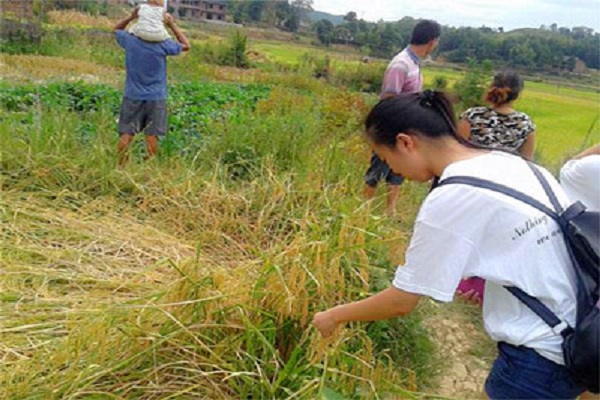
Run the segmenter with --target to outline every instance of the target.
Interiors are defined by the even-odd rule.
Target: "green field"
[[[253,43],[251,49],[264,53],[271,61],[293,64],[300,62],[303,55],[307,53],[322,57],[328,56],[340,62],[356,62],[362,57],[357,53],[351,53],[347,51],[338,51],[306,45],[292,43],[270,42],[266,42]]]
[[[589,146],[600,141],[600,124],[598,120],[600,113],[600,93],[590,90],[584,91],[554,84],[526,81],[525,88],[521,97],[515,104],[515,108],[530,115],[537,126],[537,141],[536,152],[540,162],[555,170],[569,157]],[[450,89],[462,76],[461,72],[448,69],[424,68],[425,84],[430,84],[437,75],[447,77]]]
[[[529,83],[521,100],[517,103],[517,107],[531,116],[536,124],[538,139],[537,150],[543,163],[556,168],[569,157],[591,145],[600,142],[599,103],[600,99],[598,93],[580,92],[570,89],[560,89],[544,84]]]
[[[309,324],[314,312],[379,291],[387,285],[407,245],[417,210],[429,188],[412,182],[403,186],[399,220],[383,217],[384,195],[368,205],[364,202],[362,176],[371,152],[362,137],[363,119],[378,95],[353,89],[377,87],[372,75],[380,72],[382,61],[366,64],[356,62],[361,56],[298,43],[250,40],[249,48],[261,55],[254,68],[242,69],[207,63],[201,54],[193,52],[170,62],[170,130],[157,158],[146,162],[141,140],[134,146],[131,162],[123,169],[116,169],[116,122],[124,75],[122,53],[108,32],[53,29],[36,54],[3,54],[0,90],[0,129],[3,196],[0,200],[2,273],[0,277],[1,339],[0,398],[15,399],[218,399],[241,398],[348,399],[377,398],[434,399],[447,366],[425,321],[440,313],[438,305],[424,304],[410,318],[367,324],[352,324],[324,342]],[[531,115],[538,127],[538,160],[555,171],[565,159],[587,145],[600,141],[599,93],[529,81],[517,108]],[[315,78],[316,66],[294,67],[305,53],[334,60],[327,77]],[[462,73],[446,68],[424,67],[427,85],[437,76],[446,76],[451,89]],[[187,27],[198,45],[225,46],[227,37],[215,45],[209,33]],[[61,46],[78,43],[64,51]]]

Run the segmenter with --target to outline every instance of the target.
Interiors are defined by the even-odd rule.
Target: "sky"
[[[502,27],[506,30],[528,27],[533,28],[538,28],[542,25],[548,26],[555,22],[560,27],[586,26],[600,32],[600,0],[314,0],[313,9],[339,15],[344,15],[350,11],[355,11],[360,18],[370,21],[377,21],[381,19],[388,21],[395,21],[407,16],[418,18],[434,19],[444,25],[480,27],[484,25],[493,28]]]

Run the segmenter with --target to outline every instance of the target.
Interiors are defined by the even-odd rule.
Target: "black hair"
[[[421,93],[402,94],[379,102],[370,112],[365,122],[366,134],[374,143],[393,147],[396,143],[396,138],[399,132],[418,135],[430,138],[452,137],[461,143],[468,146],[473,146],[457,133],[455,116],[451,102],[443,92],[427,90]]]
[[[424,45],[430,42],[431,40],[439,38],[441,34],[441,26],[436,21],[430,20],[422,20],[417,23],[413,29],[410,44],[415,45]]]
[[[492,85],[486,95],[486,100],[497,106],[505,104],[515,100],[519,97],[520,93],[524,87],[523,79],[515,71],[505,71],[496,74],[493,79]]]

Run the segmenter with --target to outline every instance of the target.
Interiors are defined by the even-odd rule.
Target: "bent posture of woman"
[[[391,287],[367,299],[335,307],[315,315],[313,323],[326,338],[341,324],[351,321],[372,321],[402,316],[412,311],[422,295],[444,302],[451,302],[461,279],[477,276],[486,279],[486,296],[483,302],[483,316],[486,330],[498,344],[498,356],[486,381],[485,390],[491,399],[574,399],[585,390],[573,380],[565,366],[561,348],[562,338],[503,286],[514,286],[537,298],[563,320],[573,327],[576,304],[573,271],[559,227],[554,221],[536,209],[507,196],[484,189],[460,184],[448,184],[434,189],[426,198],[419,211],[404,265],[398,267]],[[375,106],[366,120],[366,135],[374,150],[393,170],[409,179],[424,182],[439,176],[441,181],[453,176],[470,176],[495,182],[525,193],[550,207],[546,194],[528,165],[522,158],[503,152],[484,150],[466,146],[457,134],[451,106],[442,93],[426,92],[421,94],[408,94],[382,101]],[[546,171],[540,168],[564,206],[568,201],[557,181]]]
[[[518,98],[524,86],[523,81],[516,72],[503,72],[495,75],[491,86],[486,95],[486,101],[490,103],[491,107],[478,107],[470,108],[462,114],[458,126],[458,130],[461,136],[472,142],[489,148],[506,150],[516,153],[529,160],[533,160],[535,141],[535,125],[527,114],[514,110],[513,105]]]

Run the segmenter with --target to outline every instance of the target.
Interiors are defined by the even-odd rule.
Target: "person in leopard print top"
[[[528,160],[533,160],[535,143],[535,134],[536,126],[527,114],[515,110],[513,106],[524,86],[523,81],[516,72],[502,72],[495,75],[491,86],[486,95],[486,101],[492,106],[488,107],[474,107],[467,110],[462,114],[457,126],[458,133],[464,138],[477,145],[487,148],[508,151],[519,155]],[[478,277],[474,277],[460,281],[457,292],[458,296],[471,303],[481,304],[484,294],[484,280]]]
[[[533,160],[535,141],[535,134],[536,126],[527,114],[515,110],[513,106],[524,86],[523,81],[516,72],[503,72],[495,75],[493,82],[486,96],[486,101],[490,103],[491,107],[473,107],[464,112],[458,125],[459,133],[466,139],[476,144],[493,149],[500,149],[516,153],[529,160]]]

